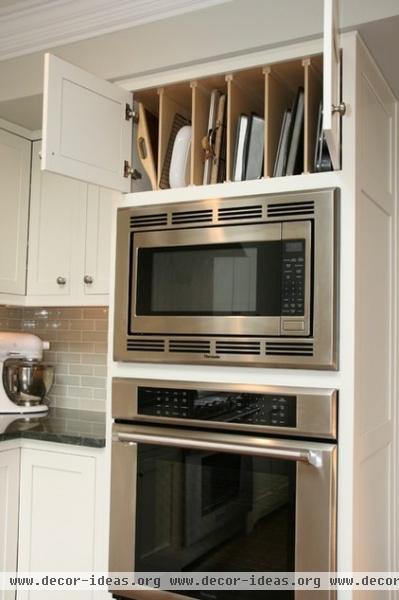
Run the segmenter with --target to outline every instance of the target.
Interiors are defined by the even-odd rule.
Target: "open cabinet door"
[[[323,96],[323,128],[334,170],[341,169],[340,142],[341,144],[341,117],[344,112],[344,106],[341,105],[341,54],[339,44],[339,33],[338,29],[339,25],[338,0],[324,0],[324,70],[323,77],[324,81],[323,85],[324,89]]]
[[[132,142],[132,121],[130,109],[132,102],[132,95],[124,90],[50,54],[45,54],[42,159],[42,169],[84,181],[124,192],[129,192],[131,181],[126,172],[126,163],[130,162]]]

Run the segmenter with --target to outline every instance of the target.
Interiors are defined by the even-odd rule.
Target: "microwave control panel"
[[[282,281],[282,316],[304,316],[305,266],[305,240],[287,240],[283,242],[283,258]]]
[[[138,387],[137,394],[137,411],[139,415],[179,419],[211,421],[225,423],[249,424],[273,427],[295,428],[297,424],[296,412],[297,398],[292,395],[248,393],[202,390],[145,387]]]

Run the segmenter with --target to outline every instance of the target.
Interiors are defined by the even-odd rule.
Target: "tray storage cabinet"
[[[265,151],[263,177],[272,177],[282,119],[285,110],[291,107],[299,86],[304,89],[304,106],[303,173],[312,172],[318,107],[322,97],[326,107],[324,114],[324,131],[335,169],[340,169],[340,116],[336,109],[339,96],[340,51],[337,30],[337,0],[325,0],[324,45],[312,46],[309,54],[304,44],[304,55],[273,62],[259,56],[248,57],[248,68],[236,70],[231,60],[214,66],[215,72],[206,77],[200,76],[184,80],[181,72],[170,83],[149,89],[125,81],[118,85],[107,82],[50,54],[45,56],[45,71],[42,169],[124,192],[132,191],[130,176],[135,167],[140,171],[140,164],[132,164],[133,97],[158,119],[158,146],[154,158],[157,169],[155,179],[158,187],[162,187],[162,171],[169,152],[169,142],[176,115],[192,123],[189,181],[191,185],[201,185],[203,169],[201,143],[207,132],[207,122],[212,88],[216,88],[227,95],[226,146],[226,181],[232,181],[237,121],[241,113],[255,112],[266,120],[264,145]]]
[[[20,460],[20,449],[16,449],[0,450],[0,570],[4,572],[15,572],[17,568],[18,530],[19,504],[19,482]],[[0,590],[0,600],[15,600],[15,591],[9,590]]]
[[[30,216],[27,296],[32,303],[44,302],[48,304],[108,304],[111,228],[111,217],[117,194],[108,189],[51,173],[41,173],[40,168],[40,142],[34,142],[33,147],[31,202]]]

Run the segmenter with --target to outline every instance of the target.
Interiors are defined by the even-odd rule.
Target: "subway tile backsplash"
[[[55,365],[55,383],[50,393],[51,405],[57,407],[104,411],[106,394],[108,307],[60,307],[42,308],[10,307],[0,306],[0,330],[31,332],[50,342],[50,350],[44,353],[44,360]]]

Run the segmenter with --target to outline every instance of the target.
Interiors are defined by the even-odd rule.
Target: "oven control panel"
[[[138,415],[179,419],[211,421],[226,423],[248,424],[273,427],[295,428],[297,424],[297,399],[295,395],[277,394],[244,393],[198,389],[184,389],[145,387],[139,386],[137,390],[137,411]]]

